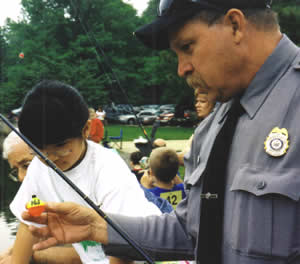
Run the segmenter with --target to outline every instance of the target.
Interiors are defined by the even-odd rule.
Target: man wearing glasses
[[[9,178],[16,182],[21,182],[23,181],[27,171],[27,169],[34,156],[33,155],[30,151],[30,149],[26,143],[15,133],[11,132],[5,139],[3,142],[3,158],[7,160],[9,164],[11,169],[9,173]]]
[[[206,126],[196,130],[189,158],[186,163],[186,176],[187,198],[178,205],[175,212],[156,217],[138,218],[128,218],[117,215],[110,216],[133,238],[153,254],[155,259],[186,259],[193,254],[199,264],[267,264],[300,263],[300,230],[299,226],[300,206],[300,165],[300,129],[298,120],[300,115],[300,50],[286,35],[281,33],[276,14],[271,8],[271,0],[161,0],[158,9],[158,17],[151,23],[139,29],[135,34],[146,46],[159,50],[170,48],[175,52],[178,58],[178,75],[186,79],[187,83],[195,89],[199,87],[205,91],[217,93],[217,100],[224,104],[205,121]],[[36,249],[50,246],[60,242],[69,242],[88,238],[107,244],[108,254],[129,255],[130,250],[114,231],[95,213],[73,204],[49,204],[46,209],[57,216],[56,220],[51,221],[44,215],[38,219],[32,219],[24,212],[24,218],[47,224],[43,229],[31,228],[33,233],[48,239],[36,245]],[[67,239],[61,236],[70,226],[53,227],[58,219],[72,225],[72,233],[68,232],[71,236]],[[68,217],[77,209],[76,217]],[[79,235],[74,231],[84,231]],[[126,250],[122,251],[122,245]]]

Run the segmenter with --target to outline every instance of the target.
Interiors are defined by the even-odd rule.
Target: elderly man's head
[[[164,139],[158,138],[154,140],[153,144],[153,148],[166,147],[166,141]]]
[[[170,47],[178,56],[178,75],[186,79],[189,85],[194,88],[201,87],[207,91],[216,91],[218,101],[226,101],[233,97],[242,93],[248,86],[261,66],[277,45],[281,37],[276,15],[270,8],[270,0],[184,0],[160,0],[158,19],[136,31],[136,36],[146,45],[155,49],[165,49]]]
[[[15,172],[18,177],[18,179],[21,183],[23,181],[27,171],[27,169],[34,156],[32,154],[29,147],[28,146],[15,132],[11,132],[5,139],[3,143],[3,158],[8,160],[8,162],[10,166]]]

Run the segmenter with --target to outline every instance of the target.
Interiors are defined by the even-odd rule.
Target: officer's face
[[[178,75],[185,78],[190,86],[196,89],[201,89],[206,92],[213,92],[217,94],[217,100],[222,101],[228,101],[240,88],[239,73],[243,67],[243,60],[236,44],[232,26],[228,23],[224,22],[218,23],[210,26],[198,20],[194,20],[188,22],[176,32],[170,35],[170,48],[177,54],[178,60]]]

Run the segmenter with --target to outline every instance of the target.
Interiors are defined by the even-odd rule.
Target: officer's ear
[[[245,17],[245,16],[241,10],[232,8],[234,9],[230,9],[226,14],[224,18],[224,23],[231,28],[231,33],[235,44],[240,44],[245,34],[246,23],[247,21]]]

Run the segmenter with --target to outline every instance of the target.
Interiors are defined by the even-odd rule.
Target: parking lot
[[[187,107],[177,106],[175,104],[155,105],[149,105],[135,106],[123,104],[118,105],[113,104],[104,107],[106,114],[106,118],[108,122],[113,123],[127,124],[131,125],[136,124],[140,122],[144,125],[152,125],[154,122],[159,121],[161,125],[171,125],[179,126],[177,125],[188,126],[193,125],[195,117],[194,110]]]

